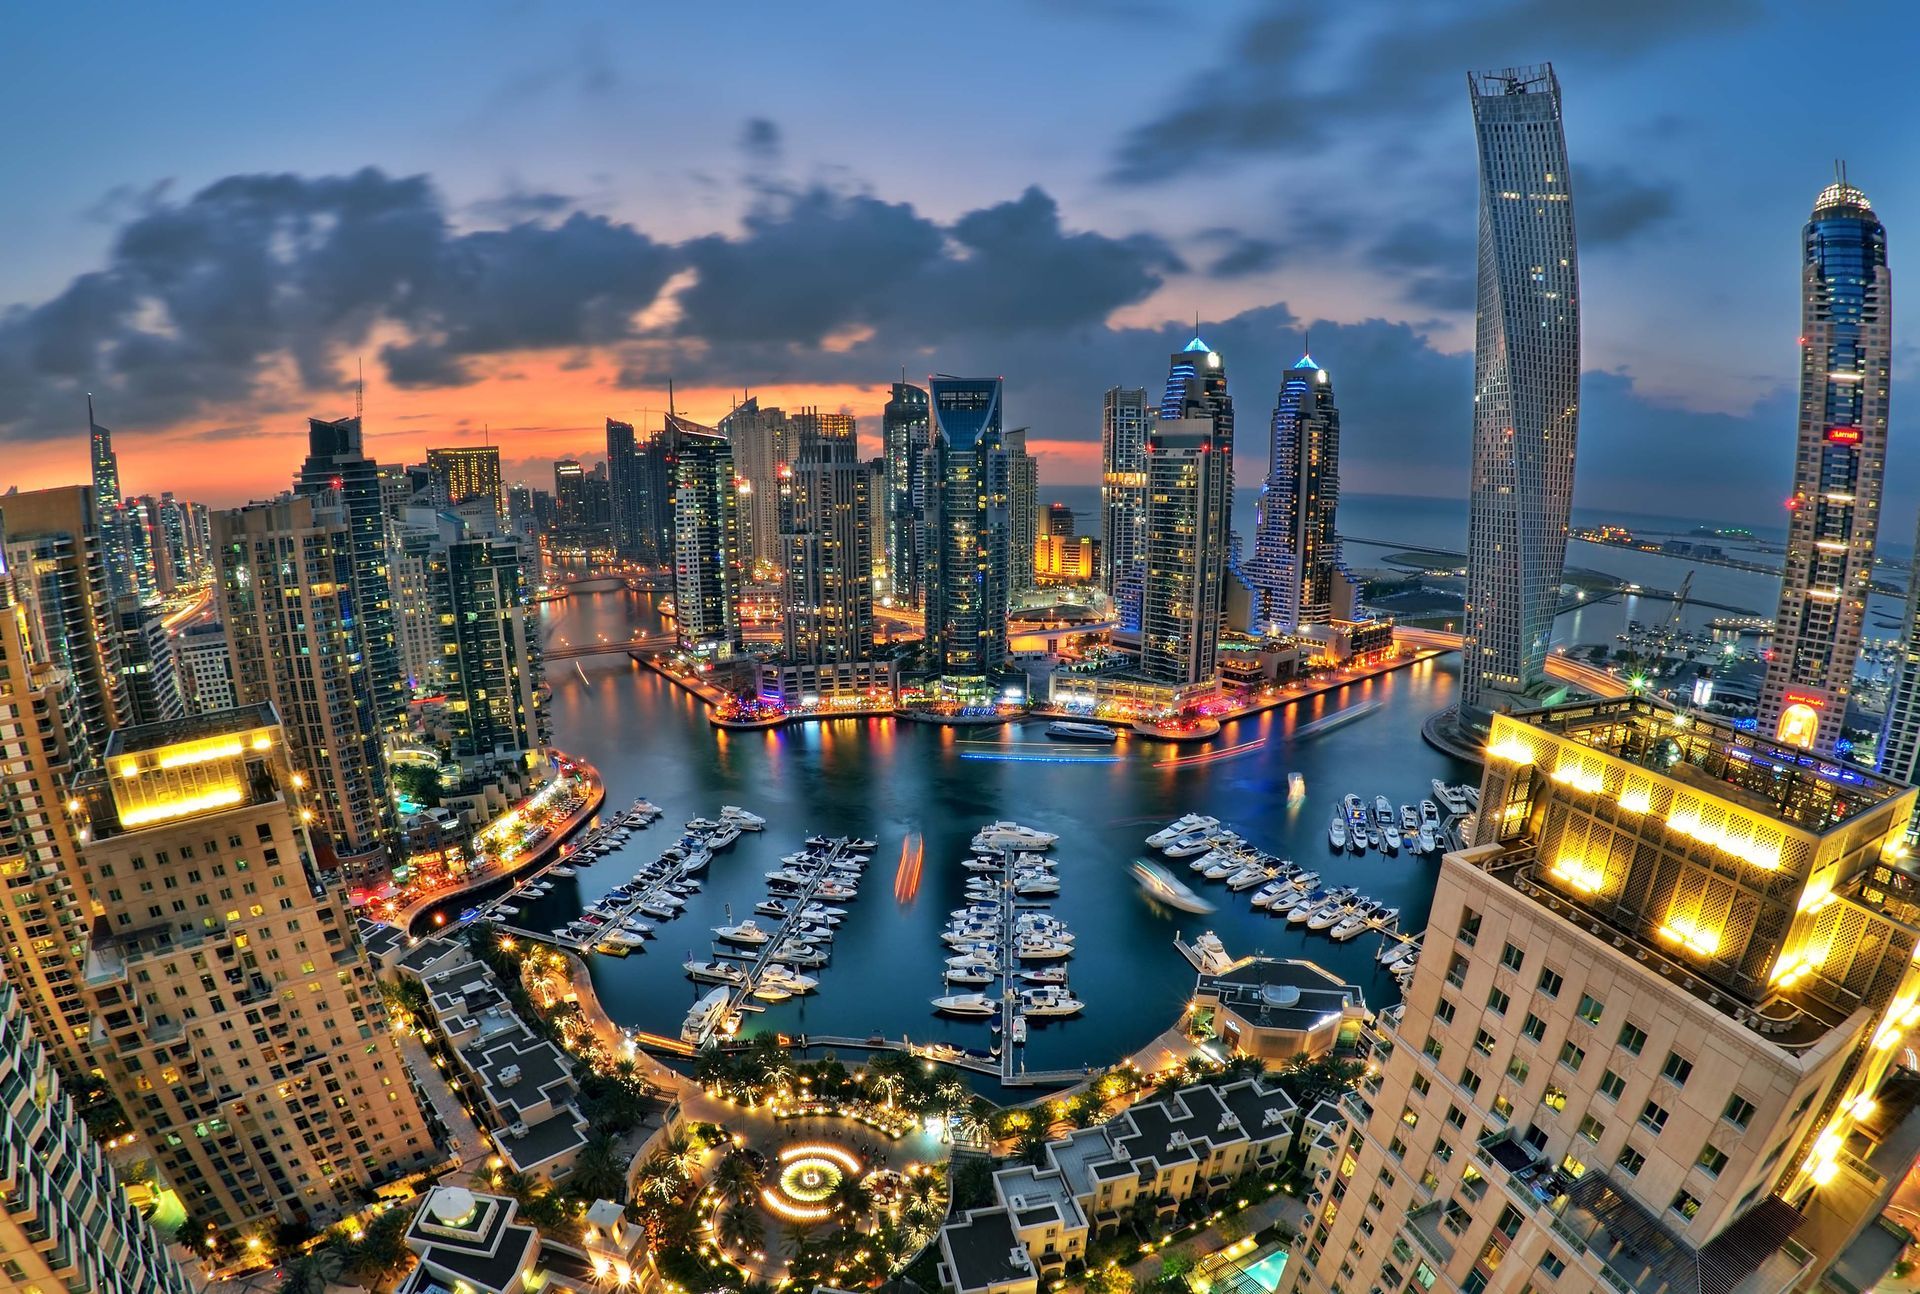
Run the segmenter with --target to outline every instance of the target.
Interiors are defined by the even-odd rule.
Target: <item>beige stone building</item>
[[[116,732],[108,747],[105,768],[80,788],[84,879],[95,909],[85,981],[92,998],[94,1058],[153,1150],[160,1178],[180,1193],[191,1215],[229,1232],[271,1219],[322,1224],[360,1207],[380,1185],[433,1163],[435,1151],[385,1015],[379,990],[342,889],[316,867],[283,732],[271,706],[261,705]]]
[[[1317,1182],[1315,1223],[1290,1271],[1294,1291],[1671,1291],[1675,1294],[1866,1288],[1892,1260],[1880,1214],[1918,1145],[1911,1074],[1889,1069],[1920,1017],[1920,912],[1905,900],[1905,828],[1916,792],[1636,698],[1494,717],[1474,846],[1444,858],[1423,951],[1404,1004],[1383,1015],[1378,1071],[1343,1101],[1349,1119]]]

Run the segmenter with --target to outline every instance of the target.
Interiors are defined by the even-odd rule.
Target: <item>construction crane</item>
[[[1689,568],[1672,602],[1672,609],[1666,625],[1671,633],[1678,633],[1681,629],[1682,615],[1689,596],[1691,583],[1695,573],[1695,568]]]

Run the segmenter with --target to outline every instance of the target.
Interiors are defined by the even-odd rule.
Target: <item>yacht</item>
[[[1331,848],[1336,851],[1344,851],[1348,843],[1347,825],[1343,819],[1336,815],[1330,822],[1328,831]]]
[[[824,925],[802,923],[791,932],[791,937],[810,943],[830,943],[835,936],[835,930]]]
[[[731,805],[723,805],[721,811],[721,821],[733,824],[745,830],[758,831],[765,827],[767,820],[763,817],[739,807]]]
[[[815,890],[815,895],[820,898],[838,900],[849,900],[857,897],[857,889],[851,885],[829,881],[821,883]]]
[[[1436,778],[1431,780],[1431,785],[1435,798],[1452,813],[1461,814],[1467,813],[1470,807],[1460,788],[1449,787]]]
[[[792,914],[792,909],[780,899],[770,898],[754,905],[754,913],[782,919]]]
[[[745,982],[745,970],[734,963],[718,960],[704,962],[693,960],[683,962],[683,968],[688,976],[696,981],[736,985]]]
[[[1196,814],[1187,814],[1177,819],[1166,827],[1147,837],[1144,843],[1153,848],[1161,848],[1175,839],[1190,832],[1210,829],[1219,825],[1218,819]]]
[[[1076,1014],[1084,1009],[1084,1004],[1060,986],[1047,986],[1037,989],[1021,990],[1019,996],[1022,1011],[1027,1015],[1040,1017],[1061,1016]]]
[[[1402,834],[1410,836],[1418,833],[1420,818],[1417,810],[1412,804],[1400,806],[1399,815],[1399,824]]]
[[[726,985],[711,990],[700,998],[689,1011],[683,1023],[681,1034],[682,1040],[691,1043],[699,1042],[716,1029],[724,1031],[734,1022],[730,1009],[731,991]]]
[[[1266,908],[1293,887],[1290,880],[1281,879],[1270,881],[1258,889],[1251,897],[1251,904],[1257,908]]]
[[[516,906],[503,903],[496,905],[493,910],[497,914],[511,917],[515,917],[521,914],[521,909]]]
[[[1431,853],[1436,851],[1439,847],[1438,837],[1433,826],[1429,824],[1423,824],[1420,830],[1418,838],[1423,853]]]
[[[1306,796],[1306,783],[1302,774],[1296,771],[1288,773],[1288,795],[1287,800],[1289,804],[1298,804],[1303,802]]]
[[[1070,742],[1110,744],[1117,740],[1117,733],[1107,725],[1066,721],[1056,721],[1047,726],[1044,733],[1049,739]]]
[[[755,986],[751,993],[754,997],[768,1001],[783,1001],[791,998],[795,995],[793,990],[776,980],[765,979]]]
[[[789,939],[776,947],[773,955],[781,961],[793,966],[815,968],[823,966],[829,961],[827,953],[803,942]]]
[[[861,838],[852,838],[846,841],[847,848],[854,851],[871,851],[877,848],[877,842],[869,839]],[[862,862],[869,861],[863,858]]]
[[[1347,907],[1342,903],[1334,901],[1327,903],[1310,913],[1305,923],[1309,930],[1325,930],[1336,924],[1347,915]]]
[[[943,977],[947,983],[954,984],[978,986],[990,984],[996,979],[995,974],[982,968],[975,967],[966,969],[947,969]]]
[[[1227,952],[1222,941],[1214,931],[1209,930],[1200,935],[1191,945],[1194,958],[1204,973],[1219,973],[1232,964],[1232,959]]]
[[[1017,978],[1023,983],[1035,985],[1065,985],[1067,978],[1067,972],[1063,966],[1042,969],[1018,971]]]
[[[932,1004],[937,1011],[959,1016],[980,1017],[996,1014],[1001,1004],[981,993],[973,992],[936,997],[932,999]]]
[[[667,905],[666,900],[674,896],[661,896],[642,901],[636,905],[636,911],[659,920],[668,920],[678,915],[677,907]]]
[[[1233,859],[1215,854],[1208,856],[1214,859],[1201,869],[1201,875],[1211,880],[1222,880],[1240,869],[1240,864]]]
[[[1013,1023],[1011,1036],[1014,1043],[1023,1044],[1028,1040],[1028,1023],[1025,1015],[1016,1012]]]
[[[1399,829],[1393,825],[1389,824],[1382,828],[1380,832],[1385,852],[1390,855],[1397,854],[1402,843]]]
[[[1432,799],[1423,799],[1419,804],[1420,821],[1421,825],[1438,828],[1442,820],[1437,806]]]
[[[1395,811],[1393,806],[1385,795],[1376,795],[1374,803],[1374,821],[1378,824],[1383,826],[1394,821]]]
[[[762,973],[763,982],[777,983],[795,993],[804,993],[813,991],[819,985],[816,977],[799,973],[787,966],[776,961],[768,965]]]
[[[1163,851],[1171,858],[1186,858],[1209,852],[1214,846],[1212,835],[1213,829],[1191,832],[1181,836],[1163,847]]]
[[[631,916],[621,918],[620,924],[621,928],[633,934],[644,936],[654,934],[654,927]]]
[[[711,851],[706,848],[700,848],[688,854],[682,861],[679,868],[682,874],[693,874],[705,870],[712,857]]]
[[[1047,849],[1058,841],[1057,834],[1030,828],[1014,822],[1002,820],[987,824],[973,838],[972,845],[976,850],[1023,849]]]
[[[1015,947],[1015,955],[1022,960],[1046,960],[1064,958],[1072,955],[1072,945],[1063,940],[1036,936],[1018,938]]]
[[[811,884],[815,878],[809,873],[798,871],[791,868],[782,868],[766,872],[764,877],[772,884],[799,889]]]
[[[1348,792],[1343,798],[1342,804],[1345,815],[1349,821],[1364,820],[1365,815],[1362,803],[1357,795]]]
[[[1290,923],[1299,924],[1306,922],[1330,897],[1325,889],[1316,888],[1302,896],[1301,901],[1288,909],[1287,918]]]
[[[1358,916],[1349,915],[1332,926],[1328,932],[1334,940],[1343,942],[1355,937],[1367,928],[1367,922]]]
[[[730,926],[720,926],[712,928],[714,934],[723,940],[744,945],[758,945],[766,943],[771,937],[771,933],[759,927],[751,917],[736,925]]]
[[[953,956],[946,958],[946,968],[964,970],[994,967],[998,965],[998,958],[989,955],[973,953]]]
[[[738,840],[742,831],[737,825],[723,824],[706,837],[706,851],[715,851],[730,846]]]
[[[1060,892],[1060,885],[1057,879],[1051,876],[1034,876],[1018,879],[1014,883],[1014,893],[1024,896],[1056,894]]]
[[[549,874],[565,878],[571,878],[577,876],[577,872],[574,868],[564,865],[557,865],[549,869]]]
[[[1321,875],[1316,871],[1301,871],[1295,873],[1292,879],[1293,883],[1303,891],[1309,890],[1319,882]]]
[[[639,936],[615,929],[607,932],[595,945],[595,950],[601,952],[619,956],[625,956],[644,947],[644,940]]]
[[[1377,828],[1368,827],[1366,834],[1366,838],[1368,846],[1375,849],[1381,849],[1383,842],[1381,833]]]
[[[1269,881],[1270,874],[1265,867],[1249,865],[1243,867],[1226,878],[1226,884],[1230,890],[1238,892]]]

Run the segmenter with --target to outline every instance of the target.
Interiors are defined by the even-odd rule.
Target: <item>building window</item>
[[[1481,929],[1482,915],[1471,909],[1464,909],[1458,935],[1460,941],[1468,946],[1473,946]]]
[[[1553,1251],[1548,1251],[1541,1259],[1539,1265],[1551,1277],[1556,1279],[1562,1275],[1566,1268],[1566,1261]]]
[[[1640,1125],[1655,1133],[1662,1131],[1669,1117],[1669,1111],[1650,1100],[1645,1105],[1638,1121]]]
[[[1589,1115],[1582,1118],[1579,1128],[1579,1134],[1591,1142],[1598,1143],[1604,1134],[1605,1130],[1605,1125],[1594,1117]]]
[[[1559,1056],[1560,1063],[1576,1073],[1585,1059],[1585,1050],[1575,1045],[1570,1041],[1563,1043]]]
[[[1415,1074],[1411,1083],[1412,1089],[1424,1097],[1430,1092],[1431,1082],[1424,1074]]]
[[[1496,1098],[1490,1113],[1503,1124],[1509,1122],[1514,1108],[1512,1101],[1504,1093]]]
[[[1451,1001],[1443,996],[1439,999],[1435,1014],[1437,1018],[1444,1023],[1451,1024],[1456,1016],[1456,1007]]]
[[[1637,1175],[1646,1162],[1645,1156],[1630,1145],[1624,1147],[1617,1158],[1616,1163],[1623,1173],[1629,1177]]]
[[[1387,1148],[1389,1153],[1397,1160],[1403,1159],[1406,1151],[1405,1143],[1397,1136],[1391,1139]]]
[[[1533,1042],[1538,1043],[1544,1038],[1545,1028],[1545,1022],[1529,1011],[1523,1023],[1522,1031],[1523,1035]]]
[[[1557,998],[1564,985],[1564,978],[1560,973],[1549,967],[1543,969],[1538,981],[1538,990],[1549,998]]]
[[[1523,1215],[1511,1205],[1504,1205],[1496,1223],[1497,1230],[1510,1240],[1516,1238],[1523,1220]]]
[[[1678,1086],[1684,1086],[1693,1071],[1693,1063],[1676,1052],[1669,1052],[1662,1071],[1664,1077]]]
[[[1625,1089],[1625,1080],[1609,1068],[1604,1071],[1600,1080],[1598,1089],[1601,1094],[1614,1101],[1618,1101]]]
[[[1447,983],[1457,988],[1463,988],[1469,964],[1465,956],[1456,953],[1452,955],[1446,978]]]
[[[1576,1180],[1583,1176],[1587,1169],[1587,1165],[1570,1152],[1563,1157],[1559,1167],[1560,1171],[1570,1178]]]
[[[1515,1078],[1517,1082],[1524,1083],[1530,1071],[1530,1065],[1524,1057],[1517,1053],[1510,1058],[1507,1070],[1508,1075]]]
[[[1487,1009],[1496,1015],[1504,1016],[1510,1005],[1510,995],[1496,987],[1491,990],[1487,1002]]]
[[[1517,971],[1522,968],[1524,961],[1524,954],[1522,950],[1511,943],[1506,943],[1503,948],[1501,959],[1501,965],[1511,970]]]
[[[1443,1052],[1444,1047],[1442,1042],[1437,1035],[1430,1035],[1423,1046],[1423,1052],[1434,1060],[1438,1060]]]
[[[1690,1221],[1696,1216],[1700,1209],[1701,1205],[1700,1201],[1684,1190],[1680,1190],[1674,1197],[1669,1206],[1671,1210],[1677,1212]]]
[[[1565,1091],[1557,1086],[1549,1084],[1542,1093],[1542,1103],[1547,1107],[1556,1111],[1564,1111],[1567,1099]]]
[[[1484,1055],[1492,1056],[1497,1040],[1488,1030],[1482,1029],[1477,1033],[1474,1045],[1476,1050]]]
[[[1576,1013],[1590,1024],[1596,1024],[1600,1021],[1604,1008],[1604,1003],[1589,994],[1582,994]]]
[[[1419,1114],[1410,1105],[1403,1108],[1403,1112],[1400,1120],[1411,1129],[1417,1127],[1419,1120]]]
[[[1748,1126],[1756,1112],[1755,1106],[1748,1100],[1736,1093],[1729,1100],[1721,1115],[1723,1119],[1744,1130]]]
[[[1469,1067],[1462,1070],[1459,1081],[1460,1085],[1471,1095],[1477,1096],[1482,1084],[1481,1077]]]
[[[1618,1045],[1637,1056],[1641,1053],[1647,1041],[1647,1035],[1645,1031],[1630,1021],[1623,1024],[1618,1039]]]
[[[1703,1146],[1697,1161],[1698,1165],[1711,1176],[1718,1177],[1729,1160],[1729,1156],[1710,1142]]]
[[[1448,1124],[1458,1130],[1464,1130],[1466,1125],[1466,1113],[1456,1105],[1450,1105],[1445,1119]]]

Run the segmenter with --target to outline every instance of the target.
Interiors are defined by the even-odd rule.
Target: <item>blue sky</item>
[[[964,6],[507,4],[40,6],[16,15],[0,113],[9,125],[0,205],[0,440],[24,485],[69,475],[75,393],[95,389],[144,489],[180,482],[216,500],[275,487],[287,471],[272,445],[344,398],[356,356],[366,356],[370,406],[418,440],[494,427],[526,462],[591,448],[596,417],[654,407],[671,375],[700,414],[743,385],[877,413],[876,382],[937,369],[1005,373],[1011,414],[1053,450],[1053,477],[1086,480],[1102,388],[1157,382],[1196,310],[1233,373],[1247,471],[1264,461],[1261,428],[1304,325],[1341,393],[1351,488],[1449,494],[1465,480],[1474,186],[1466,69],[1552,59],[1563,83],[1581,241],[1585,335],[1580,501],[1773,522],[1789,481],[1799,224],[1839,156],[1887,222],[1896,276],[1915,194],[1915,11],[1888,3],[1847,5],[1844,41],[1827,9],[1736,0],[1197,6],[1150,0],[987,0]],[[1888,536],[1904,546],[1920,491],[1920,445],[1909,452],[1896,380]],[[171,449],[245,437],[261,465],[183,463]],[[1900,343],[1897,380],[1914,372],[1913,347]]]

